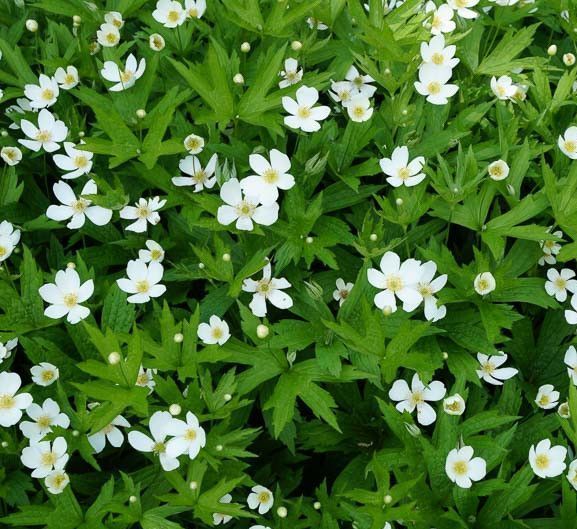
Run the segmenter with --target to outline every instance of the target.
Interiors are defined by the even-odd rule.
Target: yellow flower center
[[[252,217],[253,214],[255,209],[255,206],[244,201],[242,201],[237,207],[237,212],[239,216],[246,217]]]
[[[57,455],[53,452],[46,452],[41,455],[41,464],[44,466],[52,466],[56,463],[57,459]]]
[[[549,457],[545,454],[540,454],[536,455],[535,464],[538,469],[543,470],[550,466],[550,462]]]
[[[157,249],[153,249],[152,251],[151,249],[151,258],[153,261],[157,261],[158,260],[162,257],[162,253],[161,251]]]
[[[120,78],[122,82],[123,83],[127,83],[132,80],[134,74],[135,73],[129,70],[126,70],[120,73]]]
[[[159,454],[164,453],[166,449],[165,443],[161,442],[156,442],[153,447],[153,452],[158,455]]]
[[[201,169],[197,171],[194,176],[196,181],[199,183],[203,183],[207,180],[207,176],[205,171],[202,169]]]
[[[489,282],[485,279],[480,279],[477,285],[479,290],[484,291],[489,289]]]
[[[290,70],[292,71],[286,71],[285,74],[285,78],[291,83],[297,80],[297,72],[294,70]]]
[[[193,7],[188,10],[188,15],[191,17],[197,17],[198,15],[198,9],[195,7]]]
[[[115,44],[118,40],[118,38],[116,34],[111,32],[109,33],[107,33],[105,37],[106,41],[111,44]]]
[[[14,149],[8,148],[4,150],[4,155],[11,160],[15,160],[16,158],[16,152]]]
[[[339,296],[340,294],[341,299],[346,299],[349,294],[349,291],[345,289],[339,291]]]
[[[440,83],[436,81],[432,81],[427,85],[427,89],[430,95],[438,95],[441,91],[441,87]]]
[[[145,280],[137,281],[135,286],[138,293],[145,293],[149,291],[150,287],[150,286],[149,282]]]
[[[387,278],[386,283],[386,287],[387,289],[393,291],[391,292],[396,292],[402,289],[403,287],[403,282],[401,278],[399,276],[395,275],[391,275]]]
[[[439,14],[435,14],[433,17],[431,24],[434,29],[438,29],[440,28],[442,24],[442,19],[437,15]]]
[[[52,480],[53,486],[54,488],[59,489],[67,480],[66,475],[64,474],[58,474],[55,476],[53,476]]]
[[[461,460],[462,461],[455,461],[453,465],[453,469],[454,473],[460,476],[466,475],[468,470],[468,466],[466,462]]]
[[[217,340],[223,337],[223,332],[221,328],[219,327],[217,327],[212,330],[212,337]]]
[[[49,131],[43,130],[39,130],[36,135],[36,140],[42,142],[46,142],[50,141],[52,137],[52,133]]]
[[[411,401],[413,405],[417,405],[423,403],[425,400],[423,395],[421,391],[416,391],[411,394]]]
[[[45,382],[49,382],[53,380],[54,378],[54,372],[50,370],[43,370],[41,374],[41,379]]]
[[[405,181],[406,180],[410,177],[410,172],[408,168],[406,167],[404,167],[398,170],[398,176],[401,180]]]
[[[432,288],[431,288],[430,284],[423,284],[419,283],[417,287],[418,292],[422,295],[423,298],[430,296],[433,294]]]
[[[495,369],[495,366],[490,362],[486,362],[486,363],[482,365],[482,371],[487,374],[489,375],[493,373]]]
[[[71,204],[71,206],[75,213],[79,214],[84,212],[88,206],[89,205],[87,201],[83,199],[78,199]]]
[[[189,429],[187,429],[184,434],[184,438],[185,440],[190,442],[194,441],[197,437],[197,435],[196,430],[195,430],[191,428]]]
[[[459,402],[455,400],[447,404],[446,403],[446,408],[450,411],[457,412],[459,411],[461,407]]]
[[[267,169],[263,172],[262,177],[265,181],[266,182],[270,184],[276,183],[279,177],[278,171],[272,168]]]
[[[84,155],[79,155],[74,158],[74,164],[75,164],[77,168],[84,168],[88,165],[88,161],[86,156]]]
[[[354,106],[353,108],[353,112],[354,116],[358,118],[362,118],[365,114],[365,108],[364,108],[361,106]]]
[[[54,98],[54,91],[50,89],[44,89],[41,94],[42,99],[49,101],[50,100]]]
[[[78,297],[79,296],[75,293],[68,293],[70,294],[66,294],[63,298],[63,302],[66,307],[71,308],[77,305]]]
[[[52,423],[52,419],[48,416],[40,416],[36,421],[38,426],[42,429],[46,429],[50,427]]]
[[[189,150],[196,150],[200,148],[201,146],[201,141],[197,138],[190,138],[186,140],[186,148]]]
[[[566,140],[564,143],[565,148],[567,151],[572,153],[577,151],[577,142],[572,140]]]
[[[561,290],[566,289],[567,281],[561,277],[559,277],[555,279],[554,284],[557,289]]]
[[[145,206],[138,206],[137,209],[137,214],[138,218],[142,219],[146,219],[150,216],[151,212],[147,205],[143,205]]]
[[[270,292],[271,288],[270,287],[270,281],[265,279],[261,279],[263,280],[260,280],[257,286],[257,291],[266,295]]]
[[[140,386],[144,386],[147,385],[148,381],[148,377],[146,373],[145,372],[140,374],[139,374],[136,381],[136,384]]]
[[[468,3],[468,0],[456,0],[455,3],[458,8],[463,8],[467,7]]]
[[[432,62],[437,65],[442,65],[444,62],[444,56],[440,53],[437,52],[433,54],[431,58]]]
[[[258,499],[259,503],[266,503],[270,501],[270,493],[263,491],[258,494]]]
[[[180,15],[178,11],[172,10],[170,11],[169,11],[167,15],[167,19],[169,22],[176,23],[179,19]]]
[[[539,400],[539,404],[542,406],[546,406],[546,405],[550,404],[551,401],[548,395],[542,395]]]
[[[499,177],[503,176],[504,172],[502,167],[500,166],[502,165],[494,165],[493,167],[492,165],[489,171],[491,175],[495,177]]]
[[[309,118],[311,115],[311,111],[310,107],[304,106],[299,106],[298,111],[297,113],[300,118],[305,119]]]
[[[155,48],[156,49],[160,49],[163,47],[163,43],[161,39],[157,36],[155,37],[153,37],[153,45]]]
[[[0,410],[7,410],[12,409],[15,405],[15,400],[13,396],[11,395],[5,394],[1,394],[0,397]]]
[[[7,253],[7,249],[3,246],[0,246],[0,257],[4,257]]]

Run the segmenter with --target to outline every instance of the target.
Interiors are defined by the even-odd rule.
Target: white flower
[[[293,176],[287,172],[291,170],[291,162],[288,156],[276,149],[270,150],[270,162],[263,156],[259,154],[251,154],[249,157],[249,163],[251,168],[256,174],[250,175],[240,181],[240,186],[244,193],[248,196],[256,197],[263,205],[270,205],[275,203],[279,196],[278,189],[287,190],[292,188],[295,184],[295,180]]]
[[[106,47],[113,47],[117,45],[120,41],[120,33],[118,27],[112,24],[107,23],[103,23],[97,32],[97,41],[101,46]]]
[[[132,220],[137,219],[133,223],[126,227],[126,231],[133,231],[139,233],[146,232],[148,223],[155,225],[161,221],[158,211],[166,204],[166,199],[160,200],[158,196],[153,197],[155,198],[149,199],[141,198],[136,202],[136,206],[125,206],[120,212],[120,217],[123,219]]]
[[[440,34],[433,37],[428,43],[424,42],[421,43],[420,51],[423,62],[427,64],[431,64],[440,67],[445,67],[454,68],[460,62],[458,58],[454,58],[456,50],[456,46],[452,45],[445,47],[445,40],[444,35]]]
[[[455,22],[453,20],[454,13],[452,8],[447,4],[441,4],[438,8],[433,1],[428,1],[425,7],[425,13],[431,13],[430,21],[429,19],[425,24],[430,25],[430,30],[433,35],[438,35],[444,33],[449,33],[455,30],[456,26]]]
[[[538,264],[542,266],[546,263],[549,264],[556,264],[556,255],[558,255],[562,247],[557,241],[553,240],[540,240],[539,243],[543,251],[543,256],[539,259]],[[552,233],[556,238],[563,239],[563,233],[559,230]]]
[[[60,88],[64,90],[68,90],[73,88],[78,85],[79,81],[79,77],[77,67],[70,65],[65,68],[60,67],[55,71],[54,78],[58,84]]]
[[[122,278],[117,280],[117,284],[121,290],[131,295],[126,299],[130,303],[144,303],[150,301],[150,299],[158,297],[165,293],[166,289],[164,285],[159,284],[162,279],[164,270],[162,265],[158,262],[152,261],[148,264],[139,260],[130,260],[127,265],[127,278]]]
[[[186,19],[187,15],[180,2],[172,0],[159,0],[156,4],[156,9],[151,13],[154,19],[165,27],[170,28],[174,28],[183,24]]]
[[[188,18],[195,18],[200,19],[206,11],[206,0],[185,0],[185,8],[186,14]]]
[[[336,290],[333,291],[333,299],[339,302],[339,307],[344,303],[351,291],[354,286],[354,283],[345,283],[341,277],[336,280]]]
[[[484,272],[477,275],[474,280],[474,288],[476,292],[480,295],[484,296],[495,290],[496,286],[496,282],[494,276],[489,272]]]
[[[52,470],[63,470],[69,458],[67,452],[67,443],[64,437],[57,437],[53,442],[45,441],[31,442],[30,446],[24,448],[21,455],[21,462],[28,468],[33,469],[31,476],[34,478],[43,478],[49,475]]]
[[[59,86],[56,80],[40,73],[38,85],[32,84],[26,84],[24,87],[24,95],[30,102],[31,109],[32,108],[40,109],[49,107],[55,104],[59,95]]]
[[[477,358],[480,364],[480,369],[476,371],[479,378],[492,385],[502,385],[504,381],[510,379],[518,373],[517,369],[508,367],[498,368],[507,361],[508,355],[503,353],[500,350],[500,355],[489,356],[481,353],[477,353]]]
[[[206,437],[205,430],[200,426],[197,418],[190,410],[186,415],[186,421],[178,419],[173,419],[167,427],[168,435],[173,437],[166,443],[166,450],[167,456],[177,458],[186,452],[191,460],[195,459],[200,451],[206,444]]]
[[[372,268],[368,270],[367,274],[369,283],[382,291],[374,296],[374,304],[381,310],[388,306],[393,312],[397,310],[396,297],[403,302],[403,311],[410,312],[417,308],[424,299],[415,287],[420,277],[420,262],[414,259],[408,259],[401,264],[399,256],[395,253],[389,251],[384,254],[380,262],[380,270]]]
[[[446,307],[437,305],[438,299],[433,295],[440,291],[445,285],[447,281],[447,275],[445,274],[433,279],[437,271],[437,265],[432,261],[428,261],[420,266],[420,276],[417,283],[416,288],[421,295],[424,301],[424,312],[425,316],[428,321],[437,321],[445,317],[446,313]]]
[[[504,75],[499,77],[498,80],[494,75],[492,78],[490,84],[492,90],[494,94],[498,99],[503,100],[507,100],[512,98],[515,96],[517,89],[512,80],[509,76]]]
[[[303,69],[299,69],[297,60],[293,58],[287,58],[284,63],[284,70],[278,73],[283,79],[279,83],[279,88],[285,88],[292,85],[296,84],[302,80],[303,73]]]
[[[394,382],[389,392],[389,398],[394,401],[397,401],[396,408],[401,413],[406,411],[412,414],[415,409],[417,410],[417,420],[421,425],[426,426],[432,424],[436,419],[436,413],[433,407],[426,402],[442,400],[446,393],[446,389],[443,383],[439,381],[433,381],[426,385],[421,381],[417,373],[413,375],[410,389],[405,380],[399,379]]]
[[[541,386],[540,386],[536,397],[535,402],[539,408],[546,409],[551,409],[556,407],[559,403],[560,393],[554,389],[554,386],[550,384],[546,384]]]
[[[421,171],[425,163],[425,158],[420,156],[409,162],[409,152],[407,146],[395,147],[390,159],[385,157],[378,162],[382,170],[389,177],[385,180],[394,187],[399,187],[403,185],[410,187],[417,185],[424,180],[426,175]]]
[[[54,152],[60,148],[59,142],[64,141],[68,133],[68,129],[61,120],[56,120],[53,114],[46,109],[41,109],[38,115],[38,126],[36,126],[28,120],[22,119],[20,125],[23,132],[29,139],[19,139],[18,142],[36,153],[42,148],[48,153]]]
[[[88,436],[88,440],[95,453],[100,453],[104,450],[107,439],[110,445],[116,448],[122,446],[124,439],[124,435],[119,427],[129,428],[130,424],[123,416],[119,415],[113,419],[111,423],[95,434]]]
[[[70,481],[68,474],[63,470],[58,469],[53,471],[47,475],[44,482],[47,489],[51,494],[58,494],[62,493]]]
[[[104,208],[100,206],[92,205],[92,201],[82,197],[85,195],[96,195],[97,191],[97,187],[95,181],[91,179],[84,186],[81,191],[80,197],[76,197],[71,187],[65,181],[60,181],[53,185],[53,192],[62,205],[50,205],[45,213],[48,218],[56,221],[60,221],[70,219],[67,225],[68,229],[79,229],[85,224],[86,216],[93,223],[98,226],[103,226],[109,223],[112,217],[112,210]]]
[[[281,309],[287,309],[293,306],[292,298],[286,293],[282,291],[293,286],[284,278],[275,278],[271,277],[272,272],[270,262],[263,269],[263,277],[258,281],[248,278],[243,281],[242,290],[254,294],[249,306],[254,316],[263,317],[267,314],[267,309],[266,302],[267,300],[274,306]]]
[[[287,96],[282,96],[282,103],[284,110],[292,115],[284,117],[284,123],[289,127],[307,132],[312,132],[320,130],[320,126],[318,122],[328,118],[331,109],[327,106],[313,106],[317,103],[319,96],[318,91],[313,87],[301,86],[296,92],[296,100]]]
[[[101,72],[102,77],[107,80],[116,84],[109,88],[110,91],[122,91],[132,87],[135,83],[144,73],[146,65],[146,61],[143,57],[138,64],[134,55],[130,54],[126,61],[126,67],[122,71],[114,61],[106,61],[103,66]]]
[[[93,163],[92,164],[93,152],[77,149],[75,144],[71,142],[64,142],[64,148],[67,155],[59,154],[53,155],[53,161],[57,167],[68,172],[61,177],[64,179],[74,179],[84,174],[87,174],[91,171]]]
[[[16,104],[8,107],[5,112],[5,115],[15,122],[12,122],[9,126],[10,129],[16,130],[20,129],[19,122],[19,117],[23,115],[27,112],[38,112],[38,109],[33,109],[30,105],[30,101],[23,97],[16,99]],[[19,116],[14,116],[14,114],[18,114]]]
[[[564,312],[565,318],[567,322],[568,323],[572,325],[577,325],[577,295],[575,294],[571,297],[570,302],[571,306],[574,310],[565,310]]]
[[[459,89],[457,85],[451,84],[447,84],[452,76],[452,69],[448,67],[439,67],[432,64],[424,64],[419,69],[419,80],[414,83],[415,88],[419,94],[426,96],[426,100],[432,104],[439,105],[443,105],[448,103],[448,98],[456,94]]]
[[[272,492],[268,489],[262,486],[258,485],[251,488],[252,491],[247,498],[247,503],[250,509],[258,509],[259,514],[263,515],[267,513],[272,507],[274,503],[274,497]]]
[[[143,249],[139,250],[139,260],[148,263],[152,261],[161,263],[164,259],[165,253],[161,245],[152,240],[147,240],[145,244],[147,249]]]
[[[220,196],[225,204],[219,207],[217,213],[217,219],[220,224],[224,225],[228,225],[236,221],[235,227],[240,230],[251,231],[254,227],[254,222],[261,225],[269,226],[275,223],[278,219],[279,205],[275,202],[265,205],[260,205],[259,197],[247,195],[243,196],[241,185],[236,178],[232,178],[223,184],[220,191]]]
[[[0,372],[0,426],[5,427],[9,427],[18,423],[22,416],[22,410],[28,408],[33,402],[32,396],[28,393],[17,393],[21,385],[21,377],[16,373],[4,372]]]
[[[37,385],[46,387],[52,384],[58,380],[59,376],[59,369],[54,365],[50,363],[46,362],[41,362],[37,365],[33,366],[30,370],[32,377],[32,381]]]
[[[216,181],[215,172],[218,160],[217,154],[213,154],[205,168],[203,169],[199,159],[195,156],[190,155],[180,160],[179,165],[180,171],[191,176],[180,176],[172,178],[172,183],[177,186],[195,186],[194,192],[199,192],[205,188],[211,189],[215,185]]]
[[[345,76],[345,79],[350,82],[356,91],[361,95],[367,98],[372,97],[376,91],[376,87],[370,84],[375,81],[370,75],[364,75],[359,72],[355,66],[351,66],[348,70]]]
[[[529,463],[534,473],[540,478],[557,477],[563,473],[566,467],[565,460],[567,453],[567,449],[563,446],[559,445],[555,446],[551,446],[551,441],[548,439],[544,439],[536,445],[532,445],[529,452]]]
[[[33,402],[26,410],[26,414],[34,421],[22,421],[19,425],[19,427],[25,437],[31,440],[37,441],[43,438],[47,434],[52,432],[52,426],[57,426],[65,429],[69,427],[70,423],[70,419],[66,414],[61,412],[58,404],[52,399],[48,397],[41,406]]]
[[[575,347],[571,344],[566,351],[564,358],[564,363],[567,365],[568,369],[567,368],[568,375],[574,385],[577,385],[577,351]]]
[[[508,177],[510,170],[508,164],[503,160],[499,159],[489,164],[488,169],[488,173],[491,179],[495,181],[500,181],[505,179]]]
[[[473,19],[479,17],[478,13],[468,8],[473,7],[479,3],[479,0],[446,0],[449,7],[456,11],[459,16],[466,19]]]
[[[146,369],[141,365],[139,369],[139,373],[136,380],[136,385],[140,387],[148,387],[149,391],[148,395],[152,393],[156,384],[154,380],[154,376],[158,371],[155,369]]]
[[[345,105],[351,101],[353,97],[359,95],[359,93],[350,81],[331,81],[331,89],[329,92],[330,97],[336,102],[339,102]]]
[[[558,145],[561,151],[568,157],[573,160],[577,159],[577,126],[570,126],[565,132],[563,136],[559,136],[558,141]]]
[[[570,464],[568,469],[567,478],[569,482],[573,487],[573,488],[577,490],[577,460],[573,460]]]
[[[213,513],[213,525],[225,524],[229,522],[232,518],[232,516],[220,513]],[[232,502],[232,497],[230,494],[226,494],[220,498],[219,503],[228,504]]]
[[[89,299],[92,295],[94,291],[94,284],[92,278],[80,285],[80,278],[76,270],[71,268],[67,268],[57,272],[55,278],[55,283],[46,284],[39,288],[39,293],[43,300],[50,304],[43,313],[50,318],[56,319],[66,316],[69,323],[75,324],[89,316],[90,310],[81,304]]]
[[[355,122],[363,122],[367,121],[372,117],[374,109],[370,106],[371,104],[369,98],[362,95],[358,95],[353,97],[344,105],[347,110],[348,115],[351,120]]]
[[[452,415],[459,416],[463,414],[466,408],[466,404],[463,398],[460,394],[457,393],[444,399],[443,404],[443,409],[448,415]]]
[[[21,150],[17,147],[5,146],[0,149],[0,156],[5,163],[10,166],[14,166],[18,164],[22,159],[22,154]]]
[[[230,337],[229,327],[226,321],[222,320],[217,315],[212,315],[209,320],[209,324],[205,323],[201,323],[199,324],[197,333],[199,338],[207,345],[216,344],[222,345],[227,342]]]
[[[154,51],[159,52],[157,51],[162,51],[165,47],[166,44],[163,36],[157,33],[154,33],[149,36],[149,47]]]
[[[139,451],[148,453],[151,452],[159,458],[162,468],[166,471],[172,471],[179,467],[179,462],[177,458],[168,456],[166,449],[166,438],[168,434],[167,429],[174,419],[170,413],[166,411],[157,411],[150,417],[149,426],[151,437],[148,436],[138,431],[133,431],[129,432],[128,437],[129,444],[134,448]]]
[[[18,344],[18,337],[13,339],[9,340],[4,344],[0,342],[0,364],[5,360],[11,357],[12,352]]]
[[[205,141],[202,137],[195,134],[189,134],[184,140],[184,146],[187,151],[191,154],[195,155],[200,153],[204,149]]]
[[[327,25],[321,21],[313,17],[307,17],[306,21],[310,29],[314,29],[322,31],[328,29]]]
[[[569,269],[565,268],[560,272],[553,268],[550,268],[547,272],[547,277],[549,280],[545,282],[545,289],[548,294],[555,297],[557,301],[562,302],[566,301],[567,297],[567,290],[573,294],[577,293],[577,280],[573,279],[577,273]]]
[[[19,242],[21,234],[20,230],[14,228],[12,224],[5,220],[0,223],[0,262],[2,262],[10,257],[15,248]]]
[[[464,446],[459,449],[454,449],[449,452],[446,459],[445,468],[446,473],[450,480],[458,486],[462,488],[470,488],[473,481],[481,481],[486,475],[486,461],[480,457],[473,457],[474,451],[471,446]]]
[[[112,11],[105,13],[104,18],[105,22],[113,25],[120,29],[124,26],[124,21],[121,13],[116,11]]]

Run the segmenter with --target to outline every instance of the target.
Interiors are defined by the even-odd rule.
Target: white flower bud
[[[75,269],[76,267],[75,263],[73,262],[68,262],[66,266],[67,266],[68,269]]]
[[[401,112],[402,115],[405,116],[408,114],[408,110],[407,109],[403,109]]]
[[[223,445],[219,444],[220,445],[216,445],[215,449],[216,451],[221,452],[223,449],[224,448]]]
[[[292,41],[291,44],[291,49],[294,51],[298,51],[302,49],[302,43],[299,41]]]
[[[244,84],[245,81],[243,75],[240,73],[238,73],[234,75],[233,80],[234,83],[240,85]]]
[[[77,27],[81,24],[82,20],[80,16],[78,15],[74,15],[73,18],[73,24],[76,28]]]
[[[2,130],[0,134],[4,138],[8,137],[8,132],[6,130]]]
[[[378,238],[377,234],[373,233],[371,233],[369,238],[372,242],[376,242]]]
[[[175,416],[180,414],[182,410],[181,406],[179,404],[175,403],[174,403],[169,406],[169,411],[171,415]]]
[[[128,501],[133,504],[137,502],[138,500],[136,496],[132,495],[130,496]]]
[[[228,401],[232,400],[232,395],[227,393],[226,395],[225,393],[223,397],[226,402],[230,402]]]
[[[565,403],[560,404],[557,411],[558,414],[561,418],[566,419],[570,418],[570,410],[568,402],[563,402]]]
[[[3,449],[4,448],[7,448],[9,445],[10,444],[6,441],[2,441],[1,445]]]
[[[557,46],[553,44],[554,45],[549,46],[547,50],[548,55],[551,56],[552,56],[556,55],[557,51]]]
[[[27,21],[26,19],[25,25],[26,29],[31,32],[35,32],[38,31],[38,22],[34,19],[28,19]]]
[[[316,510],[320,510],[321,506],[321,503],[318,501],[316,501],[315,503],[314,501],[313,508]]]
[[[196,490],[198,487],[198,482],[196,481],[191,481],[189,485],[189,488],[192,490]]]
[[[400,197],[395,200],[396,205],[400,207],[401,206],[402,206],[404,202],[402,198],[401,199]]]
[[[226,262],[230,262],[231,260],[231,255],[228,253],[224,253],[222,256],[222,260]]]
[[[251,50],[251,46],[249,42],[244,42],[241,44],[241,48],[240,48],[243,53],[247,53]]]
[[[173,338],[174,342],[177,343],[182,343],[184,337],[182,333],[176,333]]]
[[[314,240],[313,237],[309,236],[307,236],[305,240],[306,243],[308,244],[312,244]]]
[[[443,352],[442,354],[443,360],[447,360],[449,356],[450,355],[446,352]]]
[[[388,494],[384,496],[384,503],[388,505],[388,504],[392,503],[393,499],[391,495]]]
[[[388,68],[387,67],[384,71],[385,76],[386,75],[390,75],[391,74],[391,70]]]
[[[80,436],[80,432],[77,430],[73,430],[72,432],[72,436],[74,437],[78,437]]]
[[[200,262],[198,265],[198,268],[202,270],[202,269],[206,268],[205,267],[204,263]]]
[[[147,114],[145,109],[144,109],[141,108],[136,110],[136,116],[140,119],[141,119],[145,118]]]
[[[572,66],[575,64],[576,60],[576,58],[574,54],[572,53],[567,53],[563,55],[563,61],[566,66]]]
[[[108,356],[108,362],[112,365],[116,365],[120,362],[121,358],[120,354],[117,352],[111,352]]]
[[[282,506],[277,509],[277,515],[281,518],[286,518],[288,514],[288,511],[286,507]]]
[[[269,334],[269,327],[263,324],[259,324],[257,327],[256,331],[258,338],[262,339],[266,338]]]
[[[382,312],[385,316],[387,316],[391,315],[393,311],[391,306],[387,305],[388,306],[383,307]]]
[[[85,132],[83,131],[79,131],[78,134],[79,138],[84,138],[85,136]]]

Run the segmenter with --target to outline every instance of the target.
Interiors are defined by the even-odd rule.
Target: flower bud
[[[140,119],[141,119],[145,118],[147,114],[145,110],[141,108],[136,110],[136,116]]]
[[[224,448],[222,444],[217,444],[219,445],[216,445],[215,449],[216,451],[221,452],[223,449]]]
[[[176,333],[173,338],[174,342],[177,343],[182,343],[184,338],[183,334],[181,333]]]
[[[80,25],[82,21],[81,17],[78,15],[74,15],[73,18],[73,26],[76,27],[80,26]]]
[[[76,267],[75,263],[73,262],[68,262],[66,266],[69,269],[75,269]]]
[[[308,244],[312,244],[314,242],[314,238],[310,236],[307,236],[305,240],[306,243]]]
[[[371,242],[376,242],[378,238],[377,234],[373,233],[371,233],[369,238]]]
[[[176,403],[174,403],[170,405],[169,410],[170,414],[174,416],[178,415],[181,413],[182,409],[180,405]]]
[[[240,85],[244,84],[245,81],[243,75],[240,73],[238,73],[234,75],[233,80],[234,83]]]
[[[266,338],[269,334],[269,327],[263,324],[259,324],[257,327],[256,331],[258,338],[262,339]]]
[[[6,441],[2,441],[1,446],[3,448],[7,448],[9,445],[10,444]]]
[[[133,504],[137,502],[138,500],[136,496],[132,495],[130,496],[128,501]]]
[[[79,138],[84,138],[85,136],[85,132],[83,131],[79,131],[78,134]]]
[[[121,358],[120,354],[117,352],[111,352],[108,356],[108,362],[112,365],[116,365],[120,362]]]
[[[230,262],[231,260],[231,255],[228,253],[224,253],[222,256],[222,260],[225,262]]]
[[[302,43],[299,41],[292,41],[291,44],[291,49],[294,51],[298,51],[302,49]]]
[[[553,56],[556,55],[557,51],[557,46],[553,44],[548,47],[547,52],[549,56]]]
[[[389,316],[392,314],[393,310],[391,306],[387,305],[388,306],[383,307],[382,312],[384,316]]]
[[[232,400],[232,395],[228,393],[226,395],[225,393],[223,397],[226,402],[230,402],[228,401]]]
[[[447,360],[449,356],[450,355],[446,352],[443,352],[442,355],[443,360]]]
[[[393,499],[391,495],[387,494],[388,495],[385,495],[383,500],[385,504],[389,504],[392,503]]]
[[[282,506],[277,509],[277,515],[281,518],[286,518],[288,514],[288,511],[286,507]]]
[[[26,19],[25,25],[26,29],[31,32],[34,32],[38,31],[38,22],[34,19],[28,19],[27,21]]]
[[[3,138],[9,137],[8,136],[8,131],[4,130],[2,130],[0,134]]]
[[[321,506],[321,503],[319,501],[315,501],[313,504],[313,508],[316,510],[320,510]]]
[[[202,269],[206,268],[205,267],[204,263],[200,262],[198,265],[198,268],[202,270]]]
[[[566,419],[570,418],[570,410],[568,402],[563,402],[565,403],[560,404],[557,411],[558,414],[561,418]]]
[[[243,53],[247,53],[251,50],[251,46],[249,42],[244,42],[241,44],[241,48],[240,48]]]
[[[192,490],[196,490],[198,487],[198,482],[196,481],[191,481],[189,485],[189,488]]]
[[[78,437],[80,436],[80,432],[76,429],[72,431],[72,436],[74,437]]]
[[[401,206],[402,206],[404,202],[402,198],[401,199],[400,197],[395,200],[396,205],[400,207]]]

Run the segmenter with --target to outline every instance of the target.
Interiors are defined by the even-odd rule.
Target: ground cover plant
[[[577,274],[576,0],[233,0],[39,0],[0,0],[0,527],[66,529],[169,529],[221,526],[243,529],[461,529],[576,529],[577,525]]]

